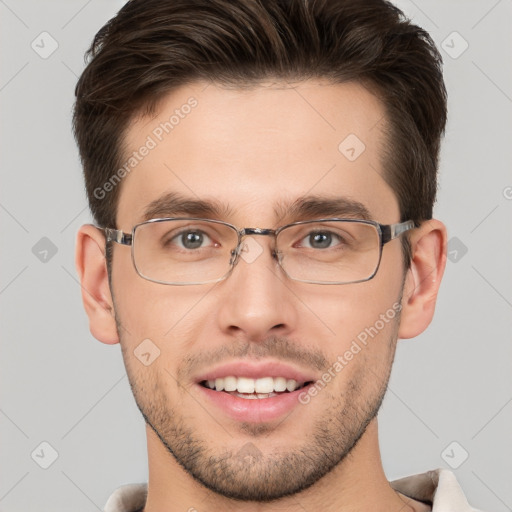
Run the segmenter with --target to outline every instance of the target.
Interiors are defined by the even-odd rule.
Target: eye
[[[326,249],[334,246],[343,243],[343,239],[338,235],[332,232],[328,231],[312,231],[305,237],[300,241],[300,246],[303,247],[315,249]]]
[[[174,244],[181,248],[189,250],[197,249],[203,247],[205,243],[212,242],[211,238],[204,232],[199,230],[186,230],[176,235],[169,240],[166,245]]]

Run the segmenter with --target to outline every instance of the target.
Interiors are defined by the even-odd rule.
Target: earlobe
[[[411,235],[412,259],[410,268],[407,273],[403,293],[401,319],[398,337],[404,339],[415,337],[424,331],[428,326],[433,318],[437,296],[446,264],[447,238],[446,228],[443,223],[435,219],[424,221]]]
[[[89,326],[92,335],[101,342],[108,344],[114,344],[119,342],[115,319],[114,307],[109,285],[105,258],[104,254],[105,246],[105,238],[102,232],[95,226],[88,224],[80,228],[77,235],[76,244],[75,262],[82,290],[82,298],[85,310],[89,319]]]

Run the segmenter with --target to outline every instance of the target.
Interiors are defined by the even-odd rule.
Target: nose
[[[239,336],[243,332],[244,338],[254,341],[261,341],[272,335],[289,335],[296,326],[298,300],[290,289],[291,285],[275,258],[271,249],[273,243],[272,238],[252,235],[244,238],[242,248],[236,265],[226,280],[221,283],[218,289],[220,296],[217,320],[222,331],[231,336]]]

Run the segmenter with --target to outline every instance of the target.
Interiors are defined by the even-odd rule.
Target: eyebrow
[[[274,207],[274,213],[277,218],[289,222],[319,218],[331,218],[331,217],[360,219],[365,220],[373,220],[371,213],[365,205],[360,202],[347,197],[328,197],[316,195],[309,195],[297,198],[294,202],[279,201]],[[174,192],[169,192],[149,203],[144,210],[141,222],[156,218],[174,217],[178,216],[203,218],[223,220],[233,216],[235,210],[232,206],[220,202],[214,199],[197,199]]]
[[[366,220],[373,220],[372,216],[368,208],[362,203],[347,197],[330,197],[310,195],[301,197],[290,204],[283,201],[279,202],[274,208],[274,212],[277,217],[281,219],[286,219],[291,222],[325,217],[351,218]]]
[[[150,203],[144,210],[142,217],[142,222],[156,218],[180,216],[189,217],[199,217],[213,219],[220,219],[228,217],[233,214],[232,208],[213,199],[196,199],[192,197],[187,197],[175,192],[170,192],[163,195]]]

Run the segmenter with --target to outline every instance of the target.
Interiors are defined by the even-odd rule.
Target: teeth
[[[265,378],[260,378],[255,381],[255,386],[254,386],[256,394],[257,393],[269,393],[273,391],[274,391],[274,379],[271,377],[263,377]]]
[[[295,390],[297,386],[297,382],[293,379],[289,379],[288,381],[287,379],[286,387],[288,391],[293,391]]]
[[[209,380],[205,381],[206,387],[220,391],[235,392],[247,394],[255,394],[255,397],[260,395],[265,398],[279,392],[283,392],[287,390],[291,392],[305,384],[292,379],[287,379],[283,377],[264,377],[255,379],[244,377],[228,376],[224,378],[217,378],[214,380]]]
[[[238,378],[237,387],[237,391],[240,393],[254,393],[255,389],[255,380],[250,378],[240,377]]]
[[[268,398],[273,396],[277,396],[277,393],[271,392],[269,393],[257,393],[257,397],[261,399],[262,398]]]
[[[286,385],[288,380],[282,377],[276,377],[278,378],[274,378],[274,390],[277,392],[283,392],[287,389]]]
[[[237,378],[232,376],[230,376],[224,378],[224,390],[229,392],[230,391],[236,391],[237,389]]]
[[[258,399],[269,398],[275,396],[277,396],[277,393],[270,392],[272,393],[260,393],[246,394],[234,393],[235,395],[241,398],[248,399]]]

